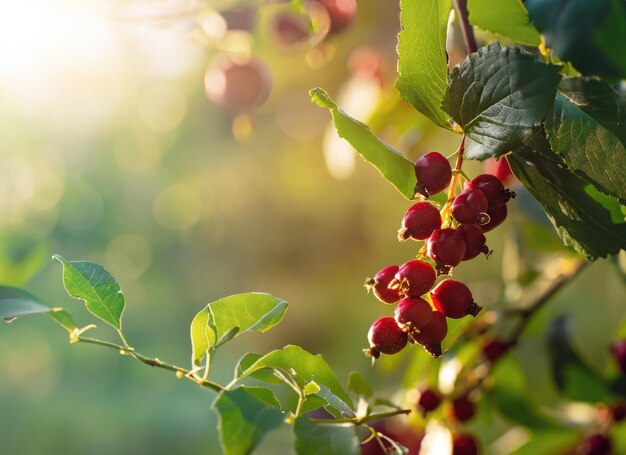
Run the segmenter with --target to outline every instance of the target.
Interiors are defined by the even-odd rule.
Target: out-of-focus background
[[[387,264],[406,262],[417,252],[416,243],[398,243],[395,236],[408,202],[329,131],[329,114],[309,102],[308,89],[322,85],[350,114],[373,125],[376,131],[412,158],[434,148],[449,156],[457,149],[459,136],[437,130],[399,101],[393,89],[398,11],[396,2],[359,0],[357,14],[346,29],[321,37],[317,22],[312,35],[288,47],[273,35],[276,17],[289,9],[287,4],[263,4],[252,17],[253,27],[233,23],[232,2],[152,1],[81,2],[58,0],[35,0],[2,5],[0,15],[0,284],[23,286],[49,304],[68,308],[81,326],[93,322],[80,303],[69,298],[61,286],[61,267],[50,260],[51,254],[100,262],[117,278],[126,294],[125,333],[139,351],[188,366],[190,356],[189,321],[205,304],[222,296],[245,291],[266,291],[291,302],[284,322],[267,335],[246,335],[220,353],[213,370],[216,380],[227,380],[238,357],[249,350],[264,352],[292,343],[323,355],[344,380],[351,369],[363,372],[391,397],[401,387],[405,358],[426,353],[415,350],[373,370],[361,352],[370,322],[393,311],[364,292],[363,280]],[[0,454],[219,454],[215,418],[209,411],[212,394],[163,371],[153,371],[111,351],[88,345],[68,345],[67,334],[44,315],[0,325]],[[494,255],[460,267],[456,275],[470,284],[477,301],[492,310],[523,299],[523,285],[555,266],[563,254],[538,206],[520,188],[507,222],[487,237]],[[611,263],[597,263],[559,297],[550,311],[571,313],[578,322],[593,317],[594,324],[575,324],[575,342],[592,364],[604,365],[609,337],[623,316],[623,289]],[[244,62],[252,53],[266,68],[273,80],[268,100],[251,112],[234,112],[211,103],[204,92],[205,73],[226,58]],[[258,453],[289,453],[285,435],[279,433],[264,441]],[[102,338],[115,335],[101,323],[95,331]],[[469,163],[469,175],[482,171],[481,163]],[[521,353],[537,351],[533,343],[520,347]]]

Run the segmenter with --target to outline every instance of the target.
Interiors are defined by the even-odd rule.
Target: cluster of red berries
[[[490,254],[484,233],[491,230],[503,222],[507,214],[506,202],[516,195],[508,190],[497,177],[484,173],[465,183],[462,192],[454,197],[454,191],[460,171],[456,171],[455,179],[448,159],[437,152],[429,152],[416,161],[415,170],[417,179],[416,192],[425,198],[443,191],[450,186],[449,197],[441,211],[432,203],[425,201],[417,202],[410,207],[404,216],[397,238],[402,241],[410,239],[426,242],[417,259],[408,261],[401,266],[391,265],[384,268],[366,282],[366,286],[382,303],[393,304],[400,301],[395,310],[394,317],[383,317],[374,322],[368,333],[369,347],[365,353],[377,359],[381,353],[394,354],[402,350],[409,342],[417,342],[435,357],[442,354],[441,343],[447,335],[447,318],[458,319],[469,315],[476,316],[481,309],[474,301],[470,290],[464,283],[448,278],[443,280],[433,289],[438,275],[450,274],[450,270],[461,262],[475,258],[481,253]],[[434,265],[425,261],[427,256]]]

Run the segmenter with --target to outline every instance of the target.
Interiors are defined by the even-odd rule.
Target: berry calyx
[[[505,189],[503,183],[496,176],[489,174],[482,174],[472,179],[468,186],[471,188],[479,190],[484,194],[488,202],[488,207],[490,210],[505,204],[511,199],[515,197],[515,193],[507,189]]]
[[[464,237],[463,230],[449,228],[444,229],[439,229],[435,230],[428,240],[426,246],[428,255],[437,265],[437,269],[440,274],[445,274],[449,273],[450,268],[459,264],[465,256],[467,247]]]
[[[507,215],[507,209],[506,205],[502,205],[495,208],[491,208],[486,212],[489,217],[489,223],[480,226],[484,232],[488,232],[498,226],[506,219]]]
[[[394,316],[397,323],[404,331],[411,332],[417,329],[420,329],[430,323],[432,319],[432,309],[429,303],[425,300],[421,298],[405,298],[399,303],[394,312]]]
[[[411,260],[402,265],[398,270],[389,286],[392,289],[394,289],[408,297],[419,297],[425,294],[434,286],[436,279],[436,274],[434,268],[426,262],[418,260]]]
[[[488,202],[486,197],[480,190],[472,188],[467,188],[457,196],[455,198],[451,206],[451,211],[453,216],[459,223],[474,224],[486,224],[489,222],[489,218],[486,214],[488,207]]]
[[[577,448],[575,453],[582,455],[611,455],[612,451],[612,444],[611,440],[608,436],[601,434],[593,434],[584,439],[581,443]]]
[[[622,339],[613,343],[611,347],[612,354],[615,361],[622,372],[626,375],[626,339]]]
[[[417,404],[418,408],[421,410],[423,415],[436,409],[440,405],[441,401],[441,396],[437,391],[430,388],[427,388],[420,391],[420,395]]]
[[[433,151],[427,153],[418,159],[415,164],[415,171],[417,179],[416,192],[427,198],[442,191],[449,185],[452,175],[452,170],[449,161],[441,154]]]
[[[432,296],[434,304],[438,311],[447,317],[454,319],[459,319],[467,315],[476,316],[482,308],[474,302],[471,292],[467,286],[462,282],[451,279],[444,279],[434,290]]]
[[[370,328],[368,332],[368,339],[370,348],[365,350],[366,354],[376,359],[381,353],[390,355],[400,352],[406,345],[408,341],[408,335],[397,324],[393,317],[382,317],[375,321]]]
[[[398,232],[398,240],[403,241],[412,238],[415,240],[425,240],[437,229],[441,228],[441,215],[435,206],[427,202],[417,202],[410,207],[405,214],[402,222],[402,226]]]
[[[486,244],[486,238],[483,232],[483,229],[477,225],[473,224],[459,225],[456,229],[462,231],[466,246],[466,251],[462,261],[470,260],[476,257],[481,253],[483,253],[488,257],[491,252],[490,251]]]
[[[485,359],[493,364],[497,360],[504,354],[505,354],[509,347],[509,344],[498,339],[494,339],[486,343],[482,348],[482,354]]]
[[[421,345],[434,357],[441,356],[442,352],[441,342],[445,339],[448,329],[446,318],[443,314],[437,311],[433,311],[431,322],[425,326],[417,333],[412,334],[412,338]]]
[[[452,451],[452,455],[477,455],[478,451],[477,443],[472,435],[464,433],[456,434],[453,438]]]
[[[466,397],[462,397],[454,400],[452,404],[452,414],[453,418],[460,422],[466,421],[470,419],[474,416],[475,412],[475,404]]]
[[[399,266],[395,265],[390,265],[380,270],[373,278],[367,278],[365,285],[366,289],[373,292],[377,299],[385,303],[390,304],[397,302],[401,297],[397,290],[391,289],[388,287],[390,283],[394,278],[394,275],[399,271]]]

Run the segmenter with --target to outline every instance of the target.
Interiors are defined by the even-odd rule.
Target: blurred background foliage
[[[108,6],[56,0],[3,5],[0,24],[0,283],[26,288],[52,306],[66,306],[83,326],[91,321],[79,303],[68,298],[62,288],[60,267],[49,260],[52,253],[101,263],[117,278],[126,294],[125,333],[140,351],[186,365],[191,354],[187,331],[192,317],[208,302],[228,294],[257,290],[271,293],[291,302],[285,321],[268,335],[251,334],[221,351],[213,372],[218,380],[226,380],[237,357],[250,350],[263,352],[291,343],[322,354],[344,379],[351,370],[360,370],[376,384],[380,395],[404,401],[402,386],[413,387],[426,354],[417,348],[383,361],[373,370],[361,352],[371,321],[393,311],[366,294],[362,283],[384,265],[407,261],[418,251],[414,244],[396,242],[396,230],[409,203],[335,137],[326,112],[310,103],[307,90],[318,85],[327,89],[350,114],[370,124],[382,136],[412,158],[435,148],[447,156],[456,150],[459,137],[435,127],[400,101],[394,91],[396,34],[399,30],[397,3],[359,0],[358,13],[346,31],[284,49],[271,36],[272,18],[290,6],[270,3],[259,7],[251,31],[229,30],[222,14],[235,2],[117,1]],[[161,371],[152,371],[92,346],[69,346],[66,334],[43,316],[0,325],[0,454],[220,453],[215,431],[216,419],[209,411],[210,393]],[[476,300],[494,313],[529,300],[572,256],[556,239],[540,208],[521,187],[514,188],[519,193],[506,223],[487,237],[494,254],[484,262],[459,268],[456,276],[469,283]],[[609,261],[598,261],[540,314],[515,353],[527,373],[540,371],[548,362],[544,327],[555,315],[570,314],[573,346],[596,369],[606,369],[609,343],[624,314],[624,288],[617,268]],[[212,105],[204,94],[203,77],[215,59],[228,55],[246,59],[251,53],[265,63],[273,79],[270,98],[252,113],[237,115]],[[535,402],[560,406],[559,397],[548,373],[532,375]],[[264,441],[258,453],[286,453],[285,435],[278,433]],[[353,62],[376,55],[376,77],[363,77]],[[481,419],[473,430],[493,441],[499,436]],[[452,37],[450,51],[454,64],[462,54]],[[474,175],[483,169],[480,163],[468,163],[467,174]],[[573,411],[572,418],[585,419],[585,408]],[[109,329],[99,326],[103,338]]]

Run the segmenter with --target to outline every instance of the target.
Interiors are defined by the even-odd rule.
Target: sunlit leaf
[[[469,15],[469,21],[474,25],[491,32],[524,44],[535,46],[539,45],[541,40],[539,33],[529,22],[529,16],[521,0],[500,0],[496,1],[488,0],[468,0],[467,4]]]
[[[70,314],[61,308],[54,308],[48,312],[49,316],[63,327],[70,333],[77,329],[77,326],[73,320]]]

